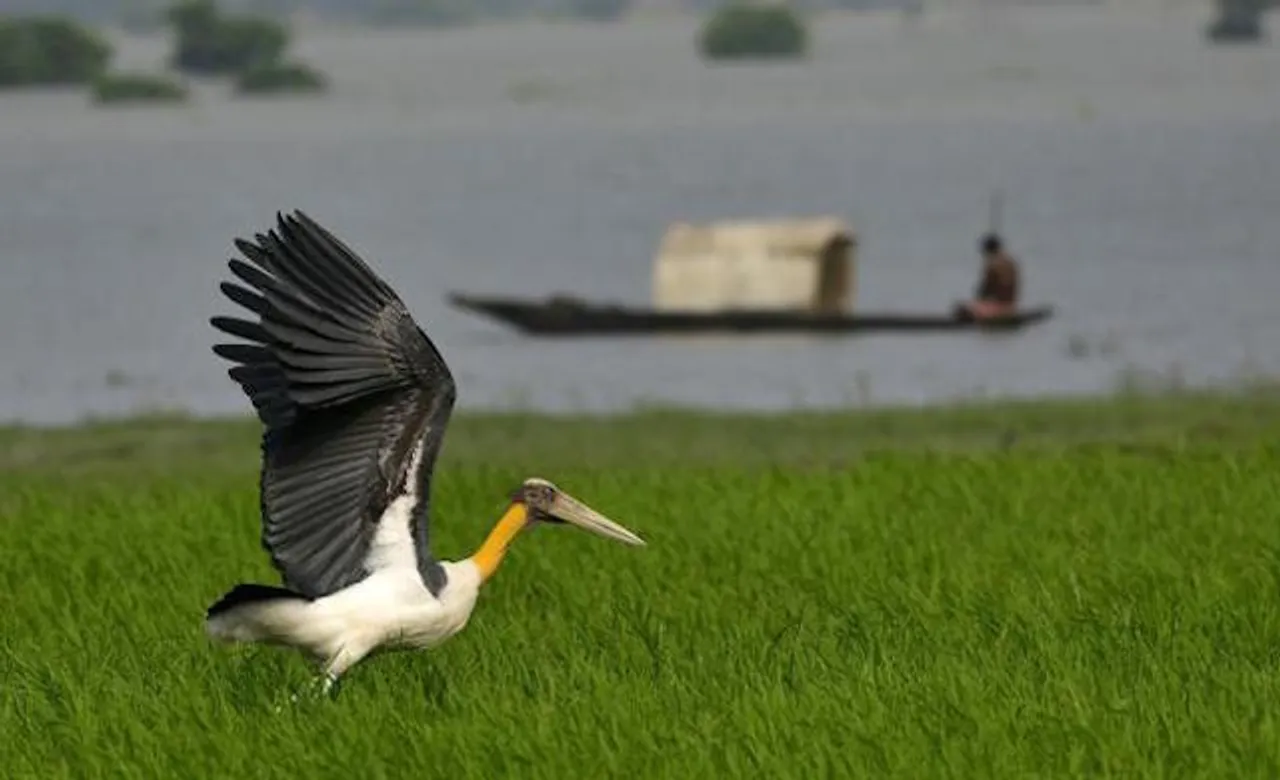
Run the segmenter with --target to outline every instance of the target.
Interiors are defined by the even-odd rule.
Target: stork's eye
[[[544,486],[528,486],[525,492],[526,502],[532,506],[541,508],[550,504],[550,491]]]

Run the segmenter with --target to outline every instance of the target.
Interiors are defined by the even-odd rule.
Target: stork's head
[[[559,524],[568,523],[605,537],[633,545],[645,545],[644,541],[635,534],[564,492],[548,480],[534,477],[525,480],[512,496],[513,505],[521,505],[525,508],[527,524],[542,522]]]
[[[522,530],[537,523],[570,524],[608,538],[628,544],[644,546],[645,542],[635,534],[566,493],[547,480],[539,478],[526,479],[513,493],[507,510],[476,553],[471,557],[480,570],[482,580],[487,580],[494,573],[504,557],[510,544]]]

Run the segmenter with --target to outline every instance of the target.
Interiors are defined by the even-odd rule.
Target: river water
[[[893,15],[823,16],[808,63],[707,68],[692,52],[696,25],[679,18],[644,19],[618,27],[543,25],[444,32],[303,29],[297,52],[332,75],[335,90],[324,99],[240,100],[218,83],[198,85],[193,104],[175,109],[98,109],[77,92],[0,95],[0,419],[55,422],[163,408],[205,413],[245,412],[247,405],[209,348],[216,336],[207,318],[230,309],[217,290],[234,237],[270,227],[276,211],[301,207],[364,253],[397,288],[455,368],[462,407],[608,411],[651,403],[754,409],[1108,391],[1129,375],[1203,384],[1280,371],[1280,46],[1210,48],[1200,41],[1203,14],[1171,9],[1128,12],[1102,7],[927,16],[913,24]],[[648,298],[651,258],[664,229],[674,220],[836,214],[860,232],[857,306],[879,310],[939,311],[972,288],[990,191],[1003,190],[1005,232],[1024,265],[1026,302],[1056,305],[1055,319],[1012,337],[973,334],[544,341],[526,338],[446,304],[448,290],[540,296],[557,291],[643,304]],[[164,59],[164,40],[121,38],[121,67],[152,67]]]

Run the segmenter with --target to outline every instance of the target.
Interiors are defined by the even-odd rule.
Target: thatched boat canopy
[[[799,310],[836,314],[849,312],[854,296],[856,238],[851,228],[839,218],[823,218],[729,221],[704,224],[675,223],[669,228],[660,245],[653,269],[653,305],[660,310],[704,311],[743,309]]]

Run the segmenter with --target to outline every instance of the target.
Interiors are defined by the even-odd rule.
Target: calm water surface
[[[454,366],[464,407],[612,410],[650,402],[741,408],[931,401],[961,396],[1092,392],[1110,389],[1124,371],[1176,372],[1190,382],[1229,381],[1244,372],[1280,372],[1280,99],[1280,48],[1208,49],[1199,42],[1200,15],[1054,9],[1005,17],[939,16],[910,27],[894,17],[824,18],[810,64],[706,69],[691,53],[695,28],[680,20],[645,21],[617,29],[566,27],[486,29],[454,34],[303,32],[299,53],[333,74],[336,89],[329,99],[260,102],[231,99],[219,84],[201,84],[194,104],[180,109],[99,110],[78,93],[0,96],[0,418],[50,422],[163,407],[206,413],[244,412],[248,407],[212,352],[208,316],[229,311],[217,290],[234,237],[269,227],[277,209],[304,208],[362,251],[395,285]],[[865,308],[938,311],[973,287],[976,241],[994,187],[1006,191],[1006,232],[1025,265],[1027,303],[1052,302],[1059,317],[1020,335],[651,339],[534,341],[446,305],[449,290],[541,296],[558,290],[643,304],[648,297],[651,253],[671,220],[835,213],[862,233],[857,303]],[[163,41],[122,40],[122,65],[145,68],[163,59]]]

